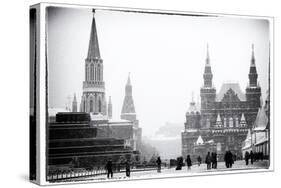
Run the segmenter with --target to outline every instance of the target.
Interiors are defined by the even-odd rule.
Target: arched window
[[[97,74],[98,72],[97,79],[98,80],[100,80],[100,65],[98,63],[98,69]]]
[[[95,111],[93,109],[94,105],[92,97],[90,100],[90,112],[91,112]]]
[[[101,112],[102,104],[101,105],[101,100],[99,98],[98,107],[98,112]]]
[[[94,69],[95,74],[94,75],[94,79],[97,80],[97,70],[96,65]]]
[[[93,80],[94,78],[94,65],[92,63],[90,66],[90,80]]]

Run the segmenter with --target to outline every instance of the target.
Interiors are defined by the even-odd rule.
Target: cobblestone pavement
[[[185,166],[180,170],[175,170],[175,168],[163,168],[159,174],[156,170],[144,171],[131,172],[131,177],[127,177],[125,176],[125,172],[115,173],[114,172],[113,179],[108,179],[110,180],[124,180],[138,178],[156,178],[160,176],[158,175],[167,175],[172,174],[183,175],[194,175],[199,174],[203,172],[216,172],[223,171],[242,170],[261,169],[265,169],[268,167],[269,163],[268,161],[263,161],[255,162],[252,166],[250,163],[247,167],[245,164],[245,161],[237,161],[233,164],[232,168],[226,168],[224,162],[219,162],[217,168],[218,169],[214,169],[208,170],[207,171],[206,164],[202,164],[199,166],[195,164],[188,170]],[[106,176],[107,175],[102,175],[98,176],[88,177],[83,177],[65,180],[64,181],[64,182],[73,181],[80,181],[101,180],[108,180]]]

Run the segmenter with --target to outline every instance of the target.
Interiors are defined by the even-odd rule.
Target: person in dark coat
[[[249,156],[251,161],[252,166],[254,162],[254,155],[253,151],[251,151]]]
[[[233,156],[231,152],[232,151],[226,151],[224,158],[225,164],[227,168],[232,168],[233,160]]]
[[[159,156],[156,161],[157,165],[157,172],[159,172],[160,174],[161,170],[161,160]]]
[[[249,161],[250,155],[248,151],[245,152],[245,157],[244,157],[246,165],[250,164],[249,163]]]
[[[201,156],[200,158],[200,154],[197,158],[198,164],[198,166],[200,166],[202,161]]]
[[[211,156],[212,160],[211,158],[212,166],[212,168],[215,169],[217,168],[217,156],[216,152],[212,152]]]
[[[130,162],[128,159],[125,163],[126,176],[129,177],[130,177]]]
[[[211,156],[209,151],[206,157],[205,162],[207,165],[207,170],[211,169]]]
[[[112,166],[112,162],[113,161],[109,160],[106,165],[107,174],[107,178],[111,177],[112,179],[113,177],[113,171]]]
[[[187,155],[186,162],[188,169],[190,169],[192,165],[192,161],[191,160],[190,155]]]

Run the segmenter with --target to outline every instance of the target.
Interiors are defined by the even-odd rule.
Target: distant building
[[[258,152],[262,152],[264,157],[265,158],[269,158],[269,132],[269,118],[267,114],[267,110],[266,105],[265,106],[259,109],[256,119],[252,128],[248,130],[248,133],[246,138],[243,143],[242,152],[244,157],[246,151],[251,152],[249,151]]]
[[[130,77],[130,75],[129,74],[125,90],[125,97],[123,103],[121,114],[121,119],[123,120],[127,120],[133,123],[133,148],[137,151],[140,147],[141,142],[142,132],[141,128],[139,128],[139,122],[137,119],[134,103],[132,93],[132,87]]]
[[[257,81],[258,76],[255,63],[254,48],[252,45],[252,53],[250,66],[250,70],[248,75],[249,83],[244,94],[242,91],[238,83],[224,83],[218,93],[217,93],[212,81],[213,75],[211,67],[208,46],[207,49],[207,55],[204,73],[203,75],[204,83],[200,91],[201,101],[201,105],[197,104],[193,101],[190,103],[190,107],[186,114],[185,130],[182,133],[182,153],[185,157],[188,154],[195,156],[199,154],[195,151],[196,145],[196,141],[200,135],[205,142],[213,141],[216,146],[218,153],[223,154],[226,150],[230,150],[239,157],[243,157],[241,152],[242,144],[247,135],[248,131],[253,125],[260,107],[261,89]],[[209,149],[206,148],[204,152],[207,153]]]

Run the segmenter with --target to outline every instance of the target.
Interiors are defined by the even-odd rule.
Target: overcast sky
[[[133,86],[133,94],[137,115],[145,136],[153,135],[158,128],[167,122],[184,123],[185,119],[185,113],[188,108],[192,92],[194,92],[196,101],[203,83],[203,74],[206,55],[206,45],[209,44],[210,58],[213,74],[213,82],[218,92],[223,82],[232,81],[238,82],[245,93],[250,65],[252,42],[255,46],[256,64],[263,98],[265,98],[267,87],[269,52],[269,22],[261,19],[252,19],[233,17],[202,17],[170,15],[147,14],[100,10],[96,10],[95,15],[101,56],[104,63],[104,77],[107,99],[111,95],[113,106],[113,119],[119,119],[125,92],[125,87],[129,71],[131,76],[131,82]],[[88,9],[50,8],[48,12],[48,46],[49,78],[49,107],[58,108],[64,108],[68,97],[76,93],[80,105],[84,75],[85,58],[87,54],[92,18],[92,11]]]

